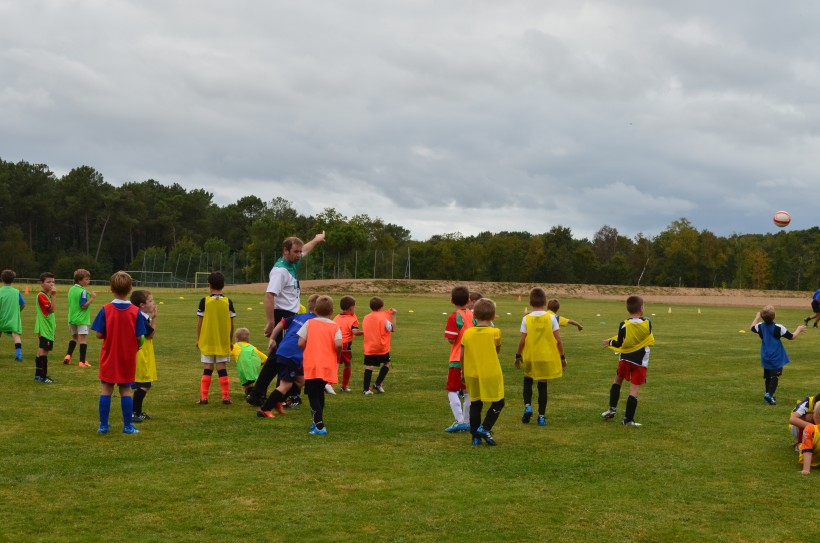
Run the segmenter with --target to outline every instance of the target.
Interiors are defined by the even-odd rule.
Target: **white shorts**
[[[69,331],[70,335],[88,335],[89,331],[89,325],[79,325],[69,324]]]
[[[219,355],[207,355],[201,354],[201,363],[211,363],[213,364],[218,363],[226,363],[230,361],[230,355],[221,356]]]

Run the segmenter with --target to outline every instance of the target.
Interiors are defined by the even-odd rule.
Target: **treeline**
[[[674,221],[656,237],[625,237],[606,224],[591,239],[574,239],[570,227],[557,226],[542,234],[522,232],[485,232],[471,237],[455,233],[436,235],[425,241],[413,241],[407,228],[364,215],[348,217],[330,207],[314,217],[299,214],[286,199],[277,196],[267,202],[256,196],[246,196],[227,206],[216,205],[210,192],[150,180],[113,186],[91,167],[81,166],[58,178],[46,165],[0,161],[0,267],[15,269],[21,277],[34,277],[46,269],[60,277],[69,278],[76,267],[88,268],[96,278],[106,277],[115,269],[135,270],[139,279],[160,283],[195,281],[197,272],[223,269],[233,283],[264,281],[271,266],[281,252],[281,240],[292,234],[307,240],[320,230],[327,230],[327,242],[317,248],[302,268],[304,278],[365,277],[493,281],[814,290],[820,283],[820,229],[719,237],[707,230],[698,230],[685,218]]]

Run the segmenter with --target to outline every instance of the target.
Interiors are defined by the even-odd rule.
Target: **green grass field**
[[[100,342],[91,338],[89,352],[95,368],[85,369],[61,364],[67,342],[65,303],[58,308],[58,336],[50,362],[54,386],[33,382],[33,295],[24,316],[24,364],[14,362],[11,338],[0,338],[0,515],[0,541],[50,542],[127,540],[145,542],[389,541],[744,542],[805,541],[800,503],[809,505],[820,474],[800,475],[786,422],[795,401],[820,389],[815,360],[820,332],[813,330],[786,345],[793,362],[784,370],[775,408],[764,404],[758,337],[745,331],[756,310],[685,306],[646,306],[657,338],[636,418],[645,426],[636,429],[601,419],[616,364],[615,355],[599,345],[626,315],[623,303],[562,299],[562,313],[586,324],[582,333],[571,327],[562,330],[569,365],[563,379],[549,384],[548,426],[522,425],[521,373],[512,365],[525,303],[510,297],[497,299],[507,404],[494,430],[498,447],[471,447],[469,435],[442,432],[452,421],[444,387],[449,346],[442,333],[450,307],[447,297],[383,296],[400,313],[392,350],[394,366],[385,383],[386,395],[361,395],[361,342],[354,344],[353,393],[328,397],[325,416],[329,436],[309,436],[310,413],[307,407],[272,420],[256,418],[254,408],[244,403],[234,367],[229,367],[235,405],[196,405],[201,368],[195,341],[197,303],[203,291],[155,291],[160,313],[155,344],[160,378],[144,402],[153,419],[140,424],[140,435],[122,435],[117,394],[112,405],[112,434],[96,434],[99,387],[96,365]],[[264,350],[261,295],[228,292],[238,312],[235,325],[251,328],[253,342]],[[793,331],[805,312],[788,310],[777,317]],[[358,316],[366,315],[367,297],[359,294]],[[92,313],[109,298],[101,293]],[[626,387],[618,411],[625,409]]]

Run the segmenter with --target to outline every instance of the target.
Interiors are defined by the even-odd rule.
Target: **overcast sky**
[[[287,198],[300,213],[314,215],[328,206],[349,217],[362,212],[408,228],[416,240],[443,233],[518,230],[541,233],[556,225],[570,227],[575,238],[590,237],[605,224],[625,235],[657,235],[676,219],[686,216],[696,228],[722,234],[775,232],[771,217],[780,208],[792,212],[792,229],[817,226],[820,178],[820,3],[737,0],[707,1],[439,1],[111,0],[81,1],[0,0],[0,159],[48,164],[59,176],[81,164],[95,167],[111,185],[149,179],[212,191],[216,204],[227,205],[246,195]]]

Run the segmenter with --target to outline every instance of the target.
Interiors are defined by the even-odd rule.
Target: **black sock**
[[[294,383],[286,395],[286,396],[290,396],[294,398],[299,398],[302,390],[303,389]]]
[[[776,375],[767,379],[767,384],[766,388],[767,392],[773,397],[774,396],[779,383],[779,379]]]
[[[42,377],[44,377],[44,378],[48,376],[48,356],[46,355],[41,356]]]
[[[263,405],[261,407],[261,411],[270,411],[275,408],[276,404],[284,401],[285,397],[278,389],[274,389]]]
[[[370,389],[370,385],[372,377],[372,370],[370,369],[365,369],[364,373],[363,382],[363,389],[364,391],[368,391]]]
[[[35,359],[35,376],[43,377],[42,368],[42,356],[36,356]]]
[[[141,388],[137,388],[133,393],[133,413],[141,413],[143,408],[143,401],[147,393],[147,390]]]
[[[305,382],[305,387],[314,421],[317,429],[322,429],[324,426],[323,422],[324,392],[325,381],[321,379],[310,379]]]
[[[481,417],[483,406],[483,401],[479,400],[474,400],[471,402],[469,416],[471,431],[472,435],[476,436],[476,431],[481,424]]]
[[[610,390],[610,409],[616,410],[619,400],[621,385],[613,383]]]
[[[78,343],[74,340],[70,340],[67,350],[67,355],[73,355],[73,353],[77,344]]]
[[[634,420],[635,410],[636,412],[638,402],[638,398],[629,394],[627,401],[625,416],[625,420],[630,421]]]
[[[492,403],[485,416],[483,424],[485,430],[490,431],[496,422],[505,403],[503,398],[500,400]]]
[[[21,342],[17,342],[16,344],[15,342],[15,347],[16,349],[20,349],[22,348],[22,344]]]
[[[532,403],[533,379],[529,377],[524,377],[523,386],[523,400],[525,405],[529,405]]]
[[[390,369],[390,366],[384,365],[383,365],[380,370],[378,376],[376,380],[376,386],[380,386],[383,382],[386,376]]]
[[[87,344],[80,344],[80,359],[81,363],[86,361],[87,349]]]
[[[540,416],[544,416],[546,409],[548,397],[547,386],[547,381],[540,382],[537,383],[538,393],[538,411]]]

